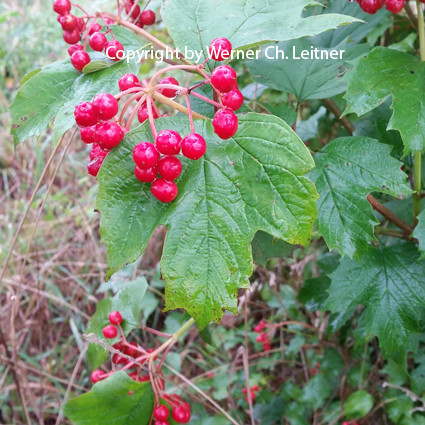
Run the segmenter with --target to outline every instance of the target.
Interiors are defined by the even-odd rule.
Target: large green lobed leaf
[[[203,328],[212,321],[220,321],[224,308],[236,312],[236,297],[238,289],[248,287],[248,279],[252,272],[251,242],[256,232],[261,230],[292,244],[308,244],[315,219],[317,192],[311,181],[304,176],[314,165],[308,150],[298,137],[284,121],[272,116],[251,113],[240,117],[240,127],[236,137],[227,141],[220,140],[214,133],[210,121],[196,121],[196,130],[206,138],[208,147],[206,155],[198,161],[183,160],[184,171],[178,181],[179,197],[170,204],[162,204],[151,195],[149,184],[142,185],[134,176],[133,147],[140,141],[153,141],[147,123],[127,135],[119,147],[108,155],[99,175],[100,184],[97,207],[101,213],[101,233],[103,241],[108,244],[108,275],[140,257],[154,229],[161,224],[168,226],[160,270],[166,283],[166,309],[185,308],[195,319],[199,327]],[[184,135],[190,132],[187,117],[171,117],[157,120],[158,130],[171,127]]]

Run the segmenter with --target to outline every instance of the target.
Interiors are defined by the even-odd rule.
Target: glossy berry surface
[[[89,31],[89,35],[91,35],[95,33],[95,32],[99,32],[101,30],[102,26],[101,24],[100,26],[100,24],[96,22],[97,23],[92,24],[90,27]]]
[[[89,155],[90,160],[92,160],[99,157],[104,158],[105,158],[108,152],[108,151],[103,150],[96,142],[92,145],[92,148]]]
[[[80,40],[80,34],[78,30],[79,29],[75,29],[71,31],[64,31],[63,33],[63,37],[64,41],[68,44],[75,44],[79,42]]]
[[[176,183],[172,181],[167,180],[163,178],[157,178],[153,183],[151,187],[151,192],[155,198],[162,202],[166,203],[171,202],[177,197],[178,193],[178,189]]]
[[[138,357],[140,354],[140,350],[139,352],[136,348],[138,347],[137,343],[133,342],[130,343],[130,348],[129,346],[125,347],[125,353],[129,356],[133,357],[134,358]]]
[[[90,175],[94,177],[96,177],[97,176],[100,169],[104,160],[104,157],[99,156],[90,161],[90,162],[87,166],[87,170]]]
[[[234,111],[238,110],[242,106],[244,99],[244,98],[241,92],[236,88],[234,88],[223,96],[222,101],[223,105],[233,110]]]
[[[167,406],[165,405],[160,405],[154,409],[153,415],[156,420],[158,420],[163,421],[168,419],[169,415],[169,410]]]
[[[182,423],[182,424],[187,422],[187,412],[185,408],[183,407],[177,407],[172,410],[172,418],[178,423]]]
[[[211,43],[209,49],[209,55],[212,59],[217,61],[221,61],[225,60],[229,58],[232,50],[232,46],[230,42],[227,38],[215,38]]]
[[[104,379],[104,377],[105,373],[101,370],[98,369],[91,372],[91,374],[90,378],[92,383],[94,384]]]
[[[362,10],[370,14],[375,14],[378,10],[382,8],[384,4],[384,0],[360,0],[359,4]]]
[[[124,48],[122,44],[118,41],[116,40],[112,40],[108,42],[107,42],[104,49],[105,49],[105,53],[109,59],[115,60],[119,60],[123,57],[124,53]]]
[[[148,25],[146,26],[153,25],[155,22],[156,16],[154,12],[151,10],[147,10],[143,11],[139,19],[139,22],[143,25]]]
[[[385,0],[385,5],[386,9],[393,13],[393,14],[397,14],[401,12],[403,10],[405,2],[405,0]]]
[[[105,34],[99,32],[95,32],[90,36],[89,40],[89,44],[91,48],[95,51],[101,52],[104,48],[107,42],[107,38],[106,38]]]
[[[86,65],[90,63],[90,57],[86,52],[79,50],[78,50],[72,54],[71,59],[71,63],[74,67],[76,69],[81,72],[84,68]]]
[[[129,14],[131,11],[131,16],[134,20],[135,19],[139,16],[141,10],[139,5],[134,6],[134,4],[135,3],[127,2],[125,6],[126,13]],[[132,8],[134,7],[134,9]],[[133,9],[133,12],[132,10]]]
[[[179,177],[182,171],[182,164],[180,160],[176,156],[170,155],[172,156],[165,156],[159,159],[157,167],[159,174],[164,178],[168,180],[174,180]]]
[[[173,98],[176,96],[177,90],[170,88],[162,88],[164,89],[159,89],[158,92],[169,98]],[[164,84],[179,85],[178,81],[175,78],[171,77],[165,77],[158,83],[160,84]]]
[[[106,121],[106,122],[101,123],[96,126],[96,142],[99,143],[100,147],[104,149],[110,150],[116,147],[120,143],[124,136],[124,132],[121,127],[117,124],[113,122]]]
[[[182,140],[180,134],[173,130],[163,130],[158,133],[155,143],[157,148],[159,152],[165,155],[174,155],[179,153],[181,145]]]
[[[115,97],[108,93],[103,93],[96,95],[93,99],[92,103],[96,113],[98,117],[104,120],[108,120],[113,118],[118,112],[118,102]]]
[[[148,119],[149,117],[148,109],[146,104],[139,109],[137,114],[138,120],[141,124],[142,123]],[[158,118],[158,114],[155,108],[152,108],[152,114],[154,119],[156,119]]]
[[[115,326],[111,325],[108,325],[104,327],[102,331],[105,338],[110,339],[112,339],[116,337],[118,333],[117,329]]]
[[[135,163],[139,168],[144,169],[148,169],[153,167],[157,165],[160,156],[158,151],[155,146],[151,143],[145,142],[141,142],[134,147],[133,152],[133,159]]]
[[[53,10],[58,14],[63,15],[69,13],[71,10],[71,4],[70,0],[55,0],[53,4]]]
[[[211,84],[219,91],[223,93],[230,92],[235,86],[237,81],[237,77],[236,73],[233,69],[226,65],[221,65],[213,70],[211,74]]]
[[[92,126],[88,127],[82,127],[80,130],[80,135],[81,139],[84,143],[89,144],[94,143],[95,141],[96,126]]]
[[[197,160],[201,158],[205,153],[207,148],[206,143],[203,137],[198,134],[194,133],[188,135],[183,139],[181,147],[182,154],[189,159],[193,160]]]
[[[81,51],[85,48],[82,45],[78,44],[74,44],[69,46],[68,51],[69,56],[71,56],[77,51]]]
[[[238,119],[234,113],[234,112],[229,109],[218,110],[215,115],[212,123],[215,133],[222,139],[226,140],[230,138],[236,134],[238,127]]]
[[[60,15],[59,22],[63,30],[70,31],[71,31],[77,28],[78,24],[78,20],[77,19],[74,15],[70,14],[66,14],[61,16]]]
[[[135,87],[140,87],[141,85],[139,80],[137,76],[133,74],[129,73],[125,74],[119,79],[118,84],[120,91],[124,91]]]
[[[169,425],[169,422],[165,420],[163,421],[157,421],[159,420],[155,421],[154,425]]]
[[[116,325],[121,324],[123,320],[121,315],[119,311],[112,311],[108,316],[109,320],[112,325]]]
[[[135,168],[134,172],[135,176],[140,182],[145,183],[150,183],[154,181],[157,178],[158,174],[157,167],[155,166],[146,169],[142,168],[141,168],[136,165]]]
[[[75,106],[74,115],[77,125],[81,127],[86,127],[95,125],[99,120],[94,108],[91,102],[82,102]]]

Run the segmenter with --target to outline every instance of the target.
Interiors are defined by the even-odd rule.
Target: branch
[[[334,114],[337,119],[350,135],[353,135],[355,128],[353,124],[351,122],[347,117],[342,117],[341,119],[341,116],[343,112],[336,104],[333,99],[329,98],[330,99],[324,99],[323,102],[327,109]]]

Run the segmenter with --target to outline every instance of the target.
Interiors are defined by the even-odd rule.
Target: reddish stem
[[[146,100],[146,95],[143,95],[134,108],[126,124],[125,128],[128,130],[130,129],[131,124],[135,117],[139,109]],[[137,95],[133,96],[128,100],[134,99],[132,98],[136,97],[137,99]]]
[[[193,118],[192,110],[188,94],[186,93],[185,95],[186,105],[187,103],[188,115],[190,123],[191,133],[193,134],[195,133],[195,129],[194,125]]]
[[[211,104],[216,107],[221,108],[223,108],[223,105],[212,100],[196,92],[190,92],[190,95],[192,95],[206,102]]]
[[[154,138],[155,141],[157,137],[157,130],[155,124],[155,122],[152,109],[152,98],[150,94],[148,94],[147,97],[147,105],[149,120],[150,125],[152,134]]]

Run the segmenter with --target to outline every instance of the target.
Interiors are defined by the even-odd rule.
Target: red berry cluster
[[[77,125],[80,127],[80,135],[83,142],[87,144],[93,144],[90,154],[90,162],[88,166],[88,170],[89,174],[96,176],[108,152],[119,144],[124,137],[125,131],[121,126],[112,120],[118,114],[118,102],[115,97],[108,93],[103,93],[95,96],[92,102],[81,102],[75,107],[74,114]]]
[[[360,424],[356,421],[353,422],[349,421],[345,421],[341,424],[344,425],[358,425]]]
[[[166,402],[170,405],[172,409],[171,416],[173,420],[177,423],[185,424],[189,422],[191,418],[191,409],[189,403],[185,402],[182,402],[180,398],[177,394],[169,395],[164,394],[163,397]],[[169,417],[169,409],[165,404],[160,404],[153,410],[153,417],[155,420],[154,425],[169,425],[168,419]]]
[[[129,0],[124,3],[125,10],[128,15],[128,20],[132,22],[140,28],[142,28],[145,26],[149,26],[154,24],[156,19],[155,13],[151,10],[146,9],[142,11],[139,5],[133,0]]]
[[[114,39],[108,42],[105,33],[100,32],[102,25],[96,22],[96,17],[93,18],[92,22],[88,24],[90,17],[77,17],[71,13],[71,5],[70,0],[54,0],[53,9],[58,15],[58,20],[63,30],[63,40],[70,45],[68,52],[71,58],[71,62],[75,69],[82,71],[85,66],[90,63],[91,59],[86,50],[87,37],[90,47],[95,51],[100,52],[104,50],[108,58],[114,60],[118,60],[123,57],[124,51],[123,45],[118,41]],[[104,21],[107,26],[115,21],[105,17]],[[84,44],[79,44],[83,36]],[[107,32],[113,33],[109,29]]]
[[[242,392],[245,396],[245,399],[248,404],[249,402],[249,397],[250,395],[251,401],[253,404],[255,401],[256,396],[259,390],[259,387],[256,385],[250,387],[249,391],[249,395],[248,397],[248,391],[246,387],[245,386],[242,390]]]
[[[371,14],[375,14],[379,10],[385,5],[385,8],[394,14],[400,13],[404,7],[406,0],[355,0],[359,5],[364,12]],[[425,3],[425,0],[421,0],[422,3]],[[350,0],[348,1],[354,1]]]
[[[259,334],[256,339],[257,342],[262,343],[264,352],[265,351],[270,351],[271,349],[271,341],[269,337],[266,332],[262,331],[266,328],[267,325],[264,319],[263,319],[254,327],[254,331]]]

